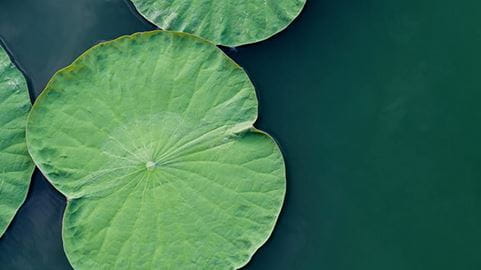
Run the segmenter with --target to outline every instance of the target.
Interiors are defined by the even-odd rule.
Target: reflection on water
[[[473,0],[457,1],[406,0],[402,1],[311,0],[298,20],[286,31],[270,40],[257,44],[226,51],[246,69],[257,87],[260,103],[260,117],[257,126],[270,133],[279,141],[286,158],[288,173],[288,193],[285,207],[272,238],[255,256],[246,269],[326,269],[333,270],[480,269],[479,245],[481,238],[481,142],[481,112],[479,108],[481,97],[481,38],[480,22],[481,2]],[[38,94],[54,71],[68,64],[84,50],[97,42],[124,34],[153,28],[134,15],[123,0],[84,0],[70,1],[48,0],[0,0],[0,34],[30,79],[33,95]],[[5,237],[0,240],[0,269],[69,269],[61,248],[60,229],[64,199],[37,173],[28,200]]]

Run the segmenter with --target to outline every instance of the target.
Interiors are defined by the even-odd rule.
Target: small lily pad
[[[180,0],[131,0],[138,10],[144,17],[164,30],[172,30],[190,33],[200,36],[220,45],[231,46],[236,46],[258,42],[267,39],[286,28],[301,12],[307,0],[245,0],[241,1],[235,0],[194,0],[190,1]]]
[[[254,253],[270,236],[282,206],[285,193],[285,170],[281,152],[271,137],[253,127],[257,114],[257,101],[253,85],[244,71],[213,44],[189,34],[163,31],[153,31],[124,37],[98,45],[86,52],[71,65],[57,73],[37,100],[30,115],[27,130],[27,143],[35,162],[53,185],[69,199],[64,218],[63,237],[66,254],[75,269],[234,269],[245,265]]]
[[[23,75],[14,65],[5,51],[0,46],[0,236],[2,236],[18,210],[25,200],[34,166],[27,151],[25,136],[25,130],[28,113],[31,107],[31,103],[28,94],[28,89],[27,84]]]

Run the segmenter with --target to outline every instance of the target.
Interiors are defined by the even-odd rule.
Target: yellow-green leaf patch
[[[27,84],[23,75],[14,65],[5,51],[0,46],[0,236],[2,236],[18,210],[23,203],[27,194],[31,176],[34,166],[27,151],[25,136],[25,131],[27,116],[31,106],[29,97]]]
[[[228,46],[237,46],[262,41],[272,36],[286,28],[300,13],[307,0],[193,0],[189,1],[183,0],[132,0],[137,9],[144,17],[164,30],[172,30],[191,33],[212,41],[217,44]]]
[[[125,37],[95,46],[66,68],[56,74],[36,102],[30,115],[27,130],[27,143],[35,162],[53,185],[68,198],[68,205],[64,215],[63,238],[67,256],[75,269],[234,269],[245,265],[253,254],[270,236],[282,206],[285,193],[285,170],[281,152],[271,137],[253,127],[257,114],[257,100],[254,88],[246,73],[213,44],[189,34],[161,31],[154,31]]]

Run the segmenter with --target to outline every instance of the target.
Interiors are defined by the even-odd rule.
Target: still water
[[[288,193],[285,207],[272,238],[255,256],[246,269],[409,270],[442,269],[481,269],[481,63],[481,2],[473,0],[452,1],[413,0],[397,1],[375,0],[310,0],[304,12],[288,30],[265,42],[235,49],[224,49],[248,72],[257,88],[260,104],[260,118],[256,126],[274,135],[285,153],[288,171]],[[93,44],[122,35],[154,28],[130,9],[127,0],[0,0],[0,37],[28,78],[32,99],[36,97],[54,72],[69,63]],[[36,172],[28,199],[5,236],[0,241],[0,269],[42,270],[70,269],[63,252],[61,240],[61,220],[65,199]]]

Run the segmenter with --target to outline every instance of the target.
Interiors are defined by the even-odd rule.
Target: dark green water
[[[288,30],[267,42],[226,51],[248,71],[257,88],[260,101],[260,117],[257,126],[273,135],[279,142],[285,155],[288,169],[288,194],[286,204],[272,239],[257,253],[246,269],[409,270],[444,269],[481,270],[481,2],[473,0],[451,1],[408,0],[404,1],[369,0],[311,0],[302,15]],[[68,64],[92,44],[121,35],[153,28],[133,13],[123,0],[0,0],[0,36],[30,80],[31,92],[33,99],[56,70]],[[37,173],[34,178],[29,198],[0,244],[0,269],[69,269],[61,244],[61,219],[65,200]]]

